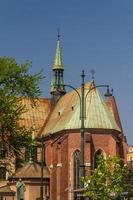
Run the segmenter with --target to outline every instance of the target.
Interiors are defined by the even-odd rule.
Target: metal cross
[[[61,29],[57,28],[57,33],[58,41],[60,38],[60,30]]]
[[[96,72],[95,71],[93,68],[90,72],[92,76],[93,81],[95,78],[94,76]]]

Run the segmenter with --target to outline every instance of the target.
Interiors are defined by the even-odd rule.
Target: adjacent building
[[[127,157],[127,162],[131,162],[132,161],[133,163],[133,146],[129,146],[128,148]]]

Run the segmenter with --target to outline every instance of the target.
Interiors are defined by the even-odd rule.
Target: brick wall
[[[51,200],[72,200],[73,198],[73,192],[72,194],[73,188],[73,154],[75,150],[80,150],[80,133],[75,131],[76,132],[67,133],[67,137],[60,141],[55,137],[52,141],[48,141],[48,145],[46,145],[46,161],[48,166],[50,170],[50,188]],[[92,171],[94,166],[94,158],[95,152],[99,149],[101,149],[105,154],[106,155],[114,155],[118,154],[120,150],[119,151],[120,146],[118,142],[119,138],[115,137],[116,132],[115,134],[105,131],[100,130],[102,131],[96,131],[92,133],[85,132],[85,154],[86,174],[91,174]],[[66,133],[62,134],[62,139]],[[60,136],[56,136],[59,137],[60,139]]]

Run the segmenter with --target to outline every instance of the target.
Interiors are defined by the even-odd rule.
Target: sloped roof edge
[[[45,127],[42,133],[44,136],[48,134],[49,133],[53,134],[62,130],[75,129],[79,129],[80,127],[80,123],[81,123],[79,118],[80,114],[80,105],[78,96],[74,90],[71,91],[67,93],[62,97],[60,99],[53,110]],[[86,115],[87,117],[85,121],[85,128],[90,128],[109,129],[116,130],[120,132],[121,132],[121,130],[118,126],[108,107],[103,99],[100,94],[98,89],[96,88],[89,93],[88,94],[86,98]],[[90,82],[85,84],[86,94],[91,87],[93,87],[93,82]],[[76,90],[80,93],[81,93],[81,87]]]

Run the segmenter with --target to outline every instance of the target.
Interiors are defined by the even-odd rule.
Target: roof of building
[[[38,135],[38,134],[41,130],[45,124],[46,121],[51,111],[52,106],[51,101],[52,100],[48,99],[40,98],[35,101],[36,102],[34,106],[29,98],[22,98],[22,102],[24,106],[25,104],[26,109],[26,113],[25,111],[21,116],[20,123],[21,126],[25,126],[27,128],[34,128],[35,130],[36,135]]]
[[[23,179],[28,179],[26,178],[30,179],[39,178],[41,177],[41,167],[38,163],[32,162],[27,162],[23,167],[18,169],[15,174],[16,175],[11,176],[10,179],[13,179],[11,178],[16,179],[20,178]],[[50,174],[48,169],[45,165],[43,168],[43,177],[45,178],[49,178],[50,176]]]
[[[11,190],[10,186],[6,185],[5,185],[1,187],[0,188],[0,196],[14,196],[15,195],[15,191]]]
[[[80,128],[80,124],[81,122],[79,117],[80,115],[80,107],[79,98],[75,91],[73,90],[72,90],[60,98],[52,112],[46,125],[42,133],[43,135],[52,134],[56,133],[63,130],[78,129]],[[121,130],[118,126],[114,117],[114,115],[110,110],[100,94],[98,89],[96,88],[89,92],[87,96],[86,97],[86,111],[85,128],[96,129],[109,129],[118,131],[122,131]],[[86,93],[94,86],[94,82],[90,82],[90,83],[85,84],[85,93]],[[77,88],[78,92],[81,93],[81,88]]]
[[[106,103],[112,114],[115,119],[116,122],[120,129],[123,131],[123,130],[120,118],[116,103],[114,96],[110,96],[112,97],[109,97],[107,101],[106,102]]]

